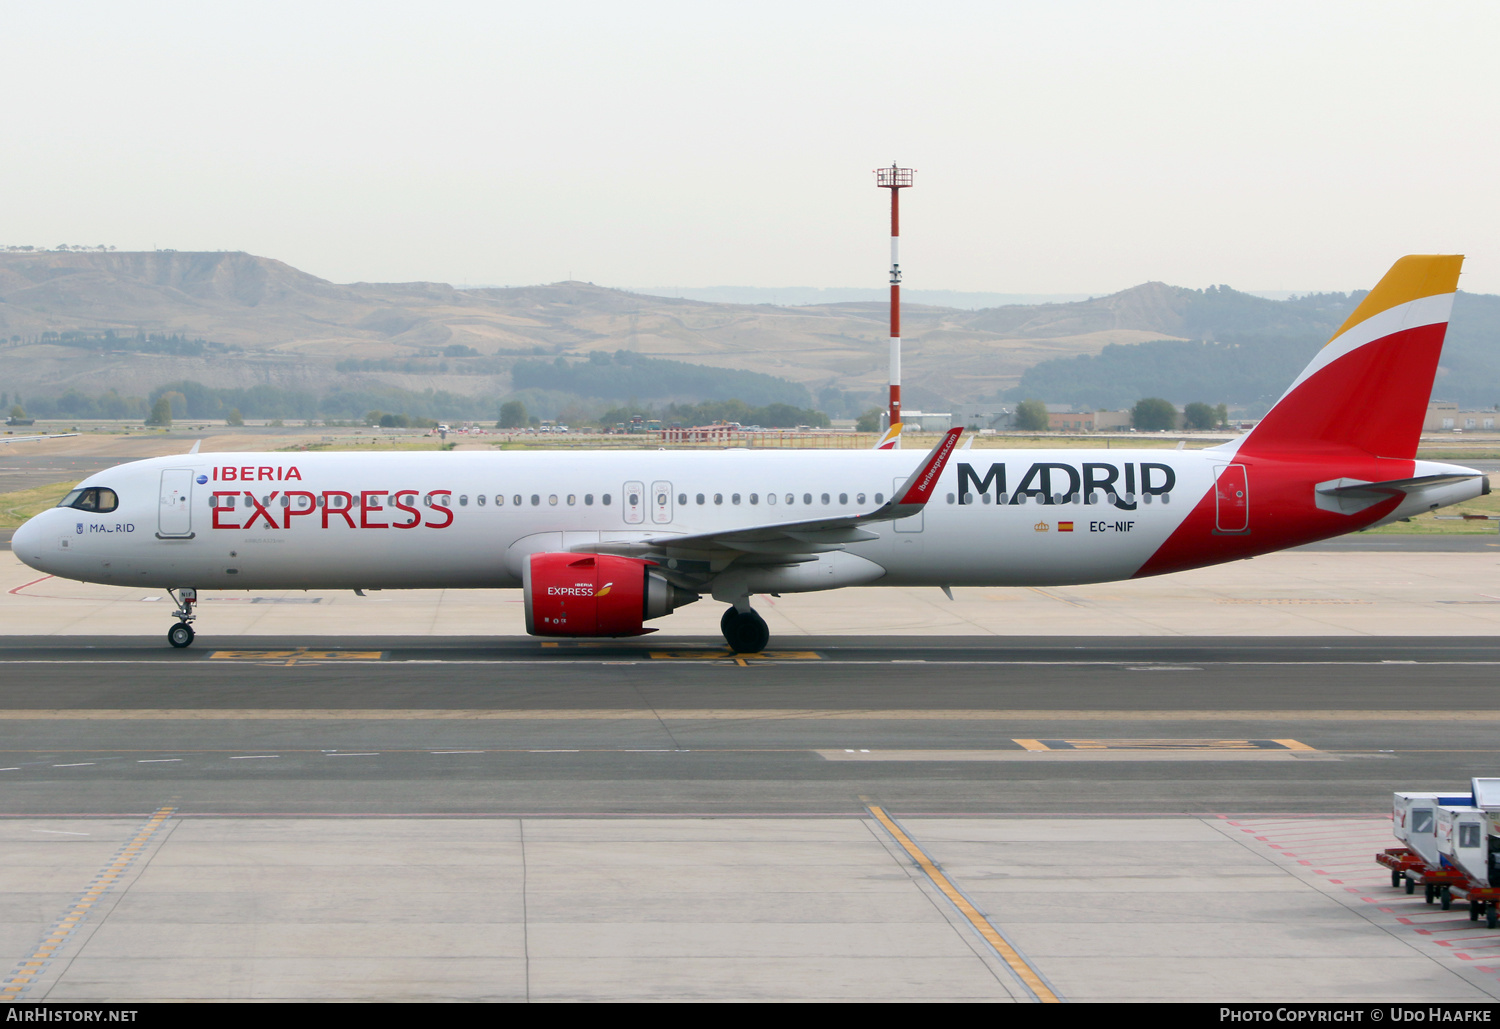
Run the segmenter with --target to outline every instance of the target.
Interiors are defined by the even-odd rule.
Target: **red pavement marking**
[[[14,595],[19,595],[20,591],[54,577],[49,574],[9,590],[8,593]]]

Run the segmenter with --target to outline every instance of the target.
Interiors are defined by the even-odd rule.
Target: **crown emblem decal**
[[[1049,524],[1044,521],[1040,521],[1033,526],[1034,531],[1039,532],[1047,532],[1050,528]]]

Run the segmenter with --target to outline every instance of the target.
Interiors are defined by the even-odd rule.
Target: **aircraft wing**
[[[872,511],[842,516],[775,523],[697,534],[647,533],[636,539],[575,545],[574,551],[613,553],[629,556],[680,555],[701,559],[728,558],[746,554],[775,555],[787,560],[809,560],[815,554],[842,549],[846,544],[879,538],[864,526],[919,514],[936,490],[938,481],[965,428],[961,426],[951,428],[889,500]]]

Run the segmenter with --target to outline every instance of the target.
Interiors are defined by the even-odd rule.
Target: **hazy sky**
[[[336,281],[430,280],[518,284],[576,278],[612,285],[880,286],[888,263],[886,192],[875,189],[870,169],[893,160],[918,169],[917,188],[903,193],[903,265],[911,288],[1030,292],[1110,291],[1152,279],[1196,287],[1222,281],[1244,289],[1367,289],[1401,253],[1465,252],[1464,289],[1500,293],[1499,5],[1491,3],[1066,2],[444,3],[6,3],[0,36],[0,244],[247,249]]]

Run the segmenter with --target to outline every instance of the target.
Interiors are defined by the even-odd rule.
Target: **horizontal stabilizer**
[[[1374,482],[1345,478],[1318,483],[1315,489],[1317,507],[1322,510],[1352,515],[1378,503],[1396,497],[1417,494],[1436,487],[1470,480],[1481,474],[1452,472],[1424,475],[1411,478]],[[1483,492],[1489,492],[1487,478]]]

